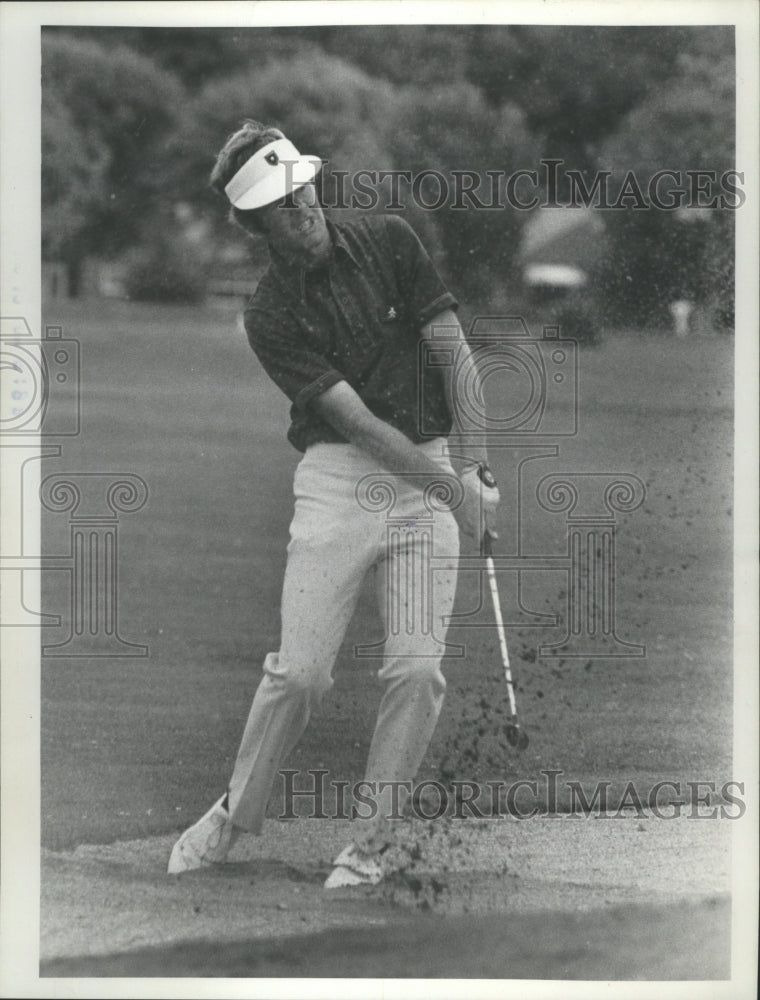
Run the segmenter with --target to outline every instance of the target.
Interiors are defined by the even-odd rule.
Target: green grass
[[[82,342],[82,431],[44,471],[136,472],[148,483],[149,499],[143,511],[120,518],[119,609],[123,639],[150,646],[148,659],[43,659],[42,778],[43,843],[55,847],[179,830],[206,808],[226,782],[265,654],[278,645],[279,599],[292,501],[290,483],[299,456],[286,441],[288,403],[262,372],[230,313],[95,301],[51,306],[44,318]],[[647,645],[644,659],[565,661],[535,659],[535,647],[550,634],[531,629],[509,629],[520,711],[532,742],[523,756],[498,748],[496,715],[484,720],[479,701],[505,699],[494,631],[451,629],[450,639],[470,644],[467,660],[448,663],[449,697],[424,769],[433,776],[443,756],[455,760],[458,778],[534,777],[551,766],[576,779],[651,782],[660,777],[722,781],[731,776],[732,340],[720,337],[683,341],[631,333],[608,334],[601,348],[580,353],[581,433],[563,444],[558,459],[535,463],[535,477],[559,470],[633,472],[648,484],[644,507],[620,519],[618,531],[618,617],[620,638]],[[375,611],[364,601],[338,659],[335,688],[290,761],[295,767],[328,767],[340,778],[360,777],[380,692],[369,662],[352,659],[353,643],[381,637]],[[505,497],[501,545],[515,537],[514,454],[496,450],[491,459]],[[537,518],[530,509],[526,522],[532,552],[556,552],[564,537],[563,516]],[[562,611],[562,579],[552,574],[533,574],[525,595],[534,610]],[[69,534],[65,514],[45,520],[45,553],[66,552]],[[47,574],[44,610],[65,614],[66,574]],[[471,575],[463,575],[457,607],[470,608],[475,597]],[[51,628],[44,642],[64,638]]]

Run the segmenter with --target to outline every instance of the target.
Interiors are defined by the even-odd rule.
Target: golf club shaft
[[[499,638],[499,643],[504,667],[511,713],[512,717],[516,717],[516,706],[507,645],[496,580],[495,569],[492,557],[490,553],[486,555],[487,572]]]

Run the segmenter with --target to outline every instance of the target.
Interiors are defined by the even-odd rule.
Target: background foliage
[[[269,29],[47,28],[43,30],[43,256],[66,262],[73,294],[84,258],[124,258],[130,262],[133,295],[184,298],[203,295],[204,277],[242,241],[206,184],[215,153],[243,117],[278,123],[303,151],[328,158],[324,194],[331,195],[332,170],[476,170],[537,169],[540,158],[558,158],[590,179],[597,169],[611,169],[617,178],[631,169],[645,179],[657,170],[711,169],[719,173],[733,167],[735,121],[733,29],[721,27],[331,26]],[[595,275],[595,299],[603,313],[633,325],[662,321],[674,296],[714,305],[729,319],[732,299],[733,213],[714,209],[689,224],[681,212],[606,212],[609,248]],[[527,213],[508,208],[492,211],[428,211],[408,204],[411,219],[460,296],[483,305],[519,293],[517,251]]]

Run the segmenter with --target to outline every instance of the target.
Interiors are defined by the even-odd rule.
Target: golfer
[[[445,683],[440,664],[445,647],[437,635],[454,604],[456,569],[429,572],[429,587],[415,585],[421,565],[440,555],[443,566],[456,566],[460,531],[475,539],[491,528],[499,496],[484,449],[471,446],[457,473],[451,463],[446,438],[458,428],[457,386],[478,387],[474,363],[455,315],[456,300],[444,285],[413,229],[399,216],[368,215],[356,222],[326,221],[313,182],[322,164],[318,157],[302,156],[280,130],[247,120],[226,142],[211,173],[211,186],[229,200],[232,219],[251,236],[266,239],[271,262],[245,312],[245,327],[251,345],[266,373],[292,402],[288,439],[303,455],[294,477],[295,504],[282,597],[280,648],[267,654],[227,791],[176,843],[169,862],[169,874],[224,862],[238,832],[260,833],[277,771],[305,730],[313,710],[332,685],[332,668],[366,576],[373,575],[387,632],[378,678],[384,688],[364,774],[376,808],[371,818],[354,820],[354,838],[336,859],[325,888],[378,882],[384,873],[382,856],[392,837],[392,784],[413,781],[429,744],[443,703]],[[420,343],[443,332],[458,339],[456,379],[445,365],[422,365]],[[387,543],[389,504],[403,544]]]

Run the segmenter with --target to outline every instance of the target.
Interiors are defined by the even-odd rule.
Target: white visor
[[[232,205],[241,210],[249,210],[261,207],[280,200],[298,188],[312,181],[323,165],[319,157],[303,157],[288,139],[278,139],[260,149],[238,170],[225,187],[225,192]]]

